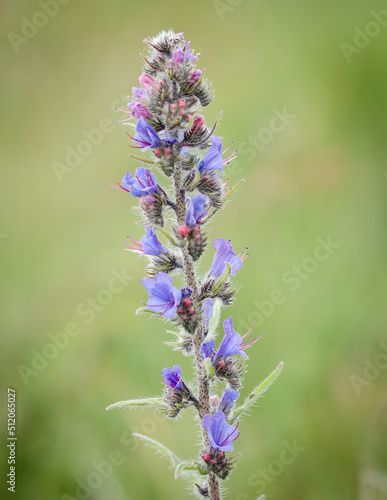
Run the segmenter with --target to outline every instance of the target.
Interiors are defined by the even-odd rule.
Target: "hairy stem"
[[[199,393],[198,402],[196,406],[200,418],[204,449],[208,450],[210,445],[207,431],[203,427],[203,419],[206,414],[209,414],[210,406],[209,398],[210,396],[209,385],[205,377],[205,372],[203,362],[201,355],[201,348],[203,340],[203,328],[201,322],[194,334],[193,341]],[[185,224],[186,210],[185,192],[181,188],[181,166],[176,162],[174,173],[175,203],[177,221],[179,225]],[[192,289],[193,293],[193,298],[196,298],[198,294],[198,287],[193,258],[189,254],[187,248],[183,248],[183,265],[186,282],[188,287]],[[209,477],[209,496],[210,500],[221,500],[221,493],[218,478],[210,472]]]

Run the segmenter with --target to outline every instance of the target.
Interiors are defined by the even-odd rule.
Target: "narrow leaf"
[[[222,305],[221,300],[215,298],[214,302],[212,315],[209,321],[208,334],[208,338],[211,338],[215,336],[215,333],[218,326],[221,314]]]
[[[156,229],[158,230],[162,233],[163,233],[165,237],[167,237],[170,242],[175,246],[179,247],[179,246],[175,241],[166,231],[159,227]]]
[[[235,409],[231,418],[229,422],[231,424],[240,419],[243,415],[247,414],[249,410],[251,410],[256,403],[258,399],[262,396],[279,375],[283,368],[283,362],[281,362],[273,372],[262,382],[253,390],[249,397],[245,400],[243,404]]]
[[[112,404],[107,407],[106,410],[132,408],[152,406],[158,407],[165,406],[163,399],[160,397],[153,397],[151,398],[144,398],[128,400],[120,401]]]
[[[177,466],[175,469],[175,480],[179,477],[182,472],[187,471],[194,471],[199,472],[204,475],[206,472],[201,468],[199,466],[196,462],[190,461],[181,461]]]
[[[225,265],[225,270],[224,272],[217,283],[214,287],[212,292],[213,296],[216,296],[217,292],[221,289],[222,285],[226,282],[230,274],[232,269],[230,264],[227,261]]]
[[[166,446],[151,438],[147,436],[137,433],[133,433],[133,436],[143,441],[147,445],[154,449],[158,453],[170,461],[171,465],[176,468],[182,461],[170,450]]]

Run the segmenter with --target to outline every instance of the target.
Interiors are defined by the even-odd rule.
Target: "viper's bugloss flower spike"
[[[214,248],[217,252],[213,258],[213,262],[211,267],[210,276],[216,277],[224,272],[226,267],[226,263],[230,264],[231,270],[230,275],[235,276],[236,272],[242,267],[243,263],[242,259],[235,253],[231,244],[230,240],[226,240],[223,238],[219,238],[214,240],[213,244]]]
[[[137,87],[133,87],[126,109],[118,109],[127,115],[120,121],[127,125],[133,120],[138,120],[134,137],[126,132],[133,142],[129,146],[148,152],[148,158],[129,154],[143,165],[133,173],[127,172],[118,188],[139,199],[139,209],[133,211],[141,216],[140,224],[145,225],[146,233],[139,242],[130,237],[125,249],[148,257],[147,277],[141,281],[150,296],[146,305],[137,312],[150,312],[171,321],[174,331],[168,330],[178,340],[163,343],[194,358],[197,380],[197,398],[182,377],[180,365],[162,369],[164,391],[162,397],[132,400],[137,402],[158,401],[157,409],[171,418],[177,417],[181,411],[192,405],[197,410],[202,433],[201,459],[180,460],[166,447],[149,438],[155,448],[170,460],[175,469],[175,477],[186,479],[194,493],[213,500],[221,500],[222,496],[219,480],[225,480],[236,466],[239,454],[229,454],[238,435],[236,422],[251,408],[250,395],[241,406],[235,405],[242,387],[247,363],[246,349],[259,340],[251,337],[251,328],[243,337],[234,330],[232,316],[223,322],[224,335],[217,350],[215,339],[222,308],[232,304],[239,287],[231,278],[243,265],[247,252],[236,254],[229,240],[218,238],[213,241],[215,252],[210,270],[202,275],[196,263],[202,255],[206,246],[208,224],[243,181],[231,188],[223,177],[225,166],[235,158],[236,151],[228,152],[230,146],[222,152],[222,139],[214,135],[221,113],[211,126],[206,126],[202,109],[210,104],[214,95],[205,77],[205,71],[196,67],[197,55],[181,33],[175,34],[171,29],[145,40],[148,52],[141,56],[145,64]],[[159,185],[155,173],[160,171],[171,180],[165,190]],[[213,384],[226,383],[222,398],[214,394]],[[169,240],[165,246],[158,240],[155,230],[163,233]],[[177,275],[175,287],[170,274]]]
[[[167,274],[163,272],[159,272],[152,278],[146,278],[142,280],[142,284],[145,286],[150,298],[147,304],[147,308],[153,312],[164,316],[169,319],[173,319],[176,314],[176,311],[182,296],[181,291],[172,285],[172,278]]]
[[[225,414],[219,409],[212,418],[208,413],[203,420],[203,426],[208,432],[209,439],[213,449],[225,451],[233,451],[233,442],[238,438],[239,434],[235,426],[227,424]]]

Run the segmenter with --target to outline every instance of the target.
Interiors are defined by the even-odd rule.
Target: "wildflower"
[[[212,137],[211,142],[212,140],[212,145],[207,152],[206,152],[198,166],[199,172],[214,170],[219,170],[223,172],[222,145],[222,140],[218,137]]]
[[[134,97],[139,100],[144,101],[148,96],[147,90],[144,88],[140,88],[132,87],[132,92]]]
[[[182,373],[182,371],[179,365],[174,365],[173,370],[170,368],[166,368],[162,370],[162,375],[164,379],[164,383],[169,386],[173,388],[179,389],[183,389],[185,387],[181,377]]]
[[[212,315],[213,311],[214,300],[212,299],[207,299],[203,302],[202,306],[203,316],[203,325],[206,331],[208,330],[209,320]]]
[[[136,142],[143,152],[150,148],[156,148],[160,143],[160,138],[156,132],[145,120],[142,115],[137,123],[136,129],[137,133],[133,140]]]
[[[225,415],[227,416],[232,408],[236,400],[239,398],[240,394],[238,390],[231,390],[227,388],[225,391],[223,396],[221,402],[220,406]]]
[[[176,417],[180,411],[182,409],[186,407],[194,401],[194,399],[189,389],[187,388],[182,379],[182,371],[179,365],[174,365],[173,368],[166,368],[162,370],[162,374],[164,381],[165,387],[164,400],[168,407],[168,416],[172,418]]]
[[[237,427],[227,424],[225,414],[219,409],[212,418],[208,413],[203,420],[203,426],[208,432],[211,447],[216,450],[229,451],[233,451],[233,442],[238,438]]]
[[[252,345],[260,339],[254,339],[251,343],[246,344],[250,338],[250,334],[252,330],[252,328],[242,337],[234,330],[233,325],[233,319],[231,316],[223,322],[223,326],[225,334],[220,345],[219,349],[216,354],[216,358],[223,357],[227,357],[232,356],[239,353],[241,356],[248,357],[244,350]]]
[[[146,229],[146,235],[138,242],[132,238],[130,238],[131,242],[126,244],[128,251],[135,253],[139,253],[139,258],[143,255],[159,256],[160,254],[168,252],[159,241],[153,228]]]
[[[210,207],[210,201],[208,197],[202,194],[198,194],[191,198],[189,204],[186,216],[186,223],[188,227],[193,227],[201,223],[204,216],[207,214]]]
[[[241,258],[235,254],[231,244],[230,240],[224,240],[224,238],[214,239],[213,245],[217,252],[214,257],[213,262],[211,267],[210,276],[214,277],[219,275],[224,272],[226,267],[226,263],[230,264],[231,268],[231,275],[235,276],[236,272],[242,267],[243,262]]]
[[[198,70],[194,70],[190,75],[190,83],[195,83],[199,81],[202,75],[202,71]]]
[[[139,80],[141,84],[144,88],[148,88],[152,87],[155,83],[155,81],[153,77],[152,77],[148,74],[142,74],[139,79]]]
[[[213,339],[206,343],[203,343],[201,349],[201,355],[203,360],[207,358],[211,357],[211,356],[215,350],[215,342]]]
[[[185,46],[184,49],[179,48],[174,50],[173,54],[173,58],[174,62],[180,64],[184,62],[185,60],[189,62],[193,62],[198,60],[199,59],[195,56],[191,54],[190,45],[189,47],[190,42],[185,42]]]
[[[131,195],[135,197],[142,197],[154,193],[158,191],[158,187],[157,182],[155,175],[150,172],[150,170],[144,167],[140,167],[136,169],[135,176],[133,176],[130,172],[126,173],[124,177],[121,182],[123,190],[130,192]]]
[[[128,107],[131,112],[131,116],[136,119],[140,119],[141,117],[148,118],[152,118],[152,116],[144,104],[135,101],[128,103]]]
[[[149,278],[142,279],[142,283],[145,287],[150,297],[150,298],[147,304],[148,309],[156,313],[163,315],[169,319],[173,319],[176,314],[177,308],[181,300],[181,293],[177,288],[172,285],[172,278],[167,274],[163,272],[160,272],[155,275],[153,279]]]

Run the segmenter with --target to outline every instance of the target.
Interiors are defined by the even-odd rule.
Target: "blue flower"
[[[203,343],[201,347],[201,355],[203,360],[211,356],[215,349],[215,342],[213,339],[206,343]]]
[[[224,272],[226,267],[226,263],[230,264],[231,268],[231,275],[235,276],[236,272],[241,268],[243,263],[241,258],[235,254],[231,244],[230,240],[224,240],[224,238],[214,239],[213,245],[217,252],[214,257],[213,262],[211,267],[210,276],[214,277],[219,275]]]
[[[127,249],[129,251],[140,254],[139,257],[143,255],[150,255],[157,256],[163,253],[169,253],[163,246],[158,239],[155,232],[152,228],[146,229],[146,235],[138,242],[132,238],[130,238],[131,243],[126,243]]]
[[[188,298],[192,295],[192,291],[189,287],[180,288],[180,290],[182,295],[182,299],[184,299]]]
[[[222,356],[225,357],[231,356],[239,353],[241,356],[248,357],[244,350],[251,346],[260,339],[255,339],[247,345],[246,342],[248,342],[252,328],[242,337],[234,330],[233,325],[233,319],[231,316],[223,322],[223,326],[225,334],[220,345],[219,349],[216,354],[216,359]]]
[[[183,49],[179,48],[174,50],[173,55],[173,59],[175,63],[183,63],[185,59],[186,60],[190,62],[197,61],[198,59],[197,57],[191,54],[190,45],[189,47],[190,42],[185,42],[185,48]]]
[[[153,279],[147,278],[143,279],[142,283],[145,287],[150,297],[147,307],[154,312],[163,315],[169,319],[173,319],[176,314],[177,308],[181,300],[181,293],[177,288],[172,285],[172,279],[167,273],[160,272],[155,275]]]
[[[214,300],[210,298],[204,301],[202,305],[202,309],[203,313],[202,317],[203,319],[203,325],[206,331],[208,329],[209,321],[209,320],[212,315],[213,311]]]
[[[158,147],[161,141],[158,135],[154,129],[148,124],[142,116],[141,116],[137,124],[136,129],[137,133],[134,140],[140,147],[143,152],[149,148],[154,148]]]
[[[239,398],[240,394],[238,390],[232,390],[227,388],[225,391],[221,401],[221,408],[225,414],[229,413],[236,400]]]
[[[193,227],[201,223],[203,217],[207,214],[211,204],[209,198],[205,195],[201,194],[197,194],[189,201],[189,205],[186,216],[186,223],[189,227]]]
[[[237,427],[227,424],[225,414],[219,409],[212,418],[208,413],[203,420],[203,426],[208,432],[210,443],[212,448],[224,451],[233,451],[233,442],[238,438],[239,434],[237,431]]]
[[[157,180],[154,174],[151,173],[150,170],[144,167],[140,167],[136,169],[135,176],[133,176],[130,172],[126,173],[124,177],[121,182],[123,189],[131,193],[132,196],[137,197],[143,197],[158,191]]]
[[[205,154],[202,159],[198,166],[199,172],[214,170],[219,170],[223,172],[222,145],[222,140],[218,137],[212,137],[212,145]]]
[[[179,365],[174,365],[173,370],[170,368],[166,368],[162,370],[162,375],[164,379],[164,383],[169,386],[175,389],[179,389],[183,390],[184,388],[185,387],[181,377],[182,373],[182,371]]]

